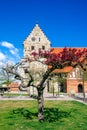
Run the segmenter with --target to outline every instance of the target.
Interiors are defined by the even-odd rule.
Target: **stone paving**
[[[56,95],[58,96],[54,95],[53,97],[53,94],[47,93],[45,93],[44,96],[44,100],[68,100],[66,101],[71,100],[75,100],[82,103],[87,105],[87,97],[84,101],[83,98],[83,97],[72,96],[64,95]],[[21,96],[14,96],[16,97],[12,96],[0,96],[0,100],[37,100],[28,96],[24,96],[20,95]]]

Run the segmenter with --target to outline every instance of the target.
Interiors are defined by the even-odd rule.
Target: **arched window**
[[[83,86],[84,85],[80,84],[78,86],[78,93],[84,92],[83,91]]]
[[[80,68],[77,67],[76,70],[76,77],[78,78],[82,78],[83,73]]]

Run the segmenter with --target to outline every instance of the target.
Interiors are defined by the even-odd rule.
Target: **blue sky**
[[[0,64],[9,60],[15,62],[20,61],[20,58],[23,57],[23,48],[22,44],[26,37],[29,35],[36,23],[38,23],[41,28],[51,42],[52,43],[52,47],[66,47],[64,46],[71,47],[87,47],[87,0],[0,0]]]

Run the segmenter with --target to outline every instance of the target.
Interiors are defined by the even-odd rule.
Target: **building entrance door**
[[[80,84],[78,86],[78,93],[84,92],[83,91],[83,86],[84,85]]]

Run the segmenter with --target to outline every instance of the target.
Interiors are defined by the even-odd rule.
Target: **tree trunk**
[[[85,91],[84,88],[85,90],[84,85],[85,80],[84,79],[85,79],[84,74],[84,70],[83,72],[83,99],[85,102]]]
[[[85,95],[84,84],[84,77],[83,79],[83,99],[85,102]]]
[[[41,90],[40,88],[36,91],[38,91],[38,119],[39,121],[43,121],[44,120],[44,116],[43,113],[44,109],[43,100],[44,102],[43,95],[43,90]]]

